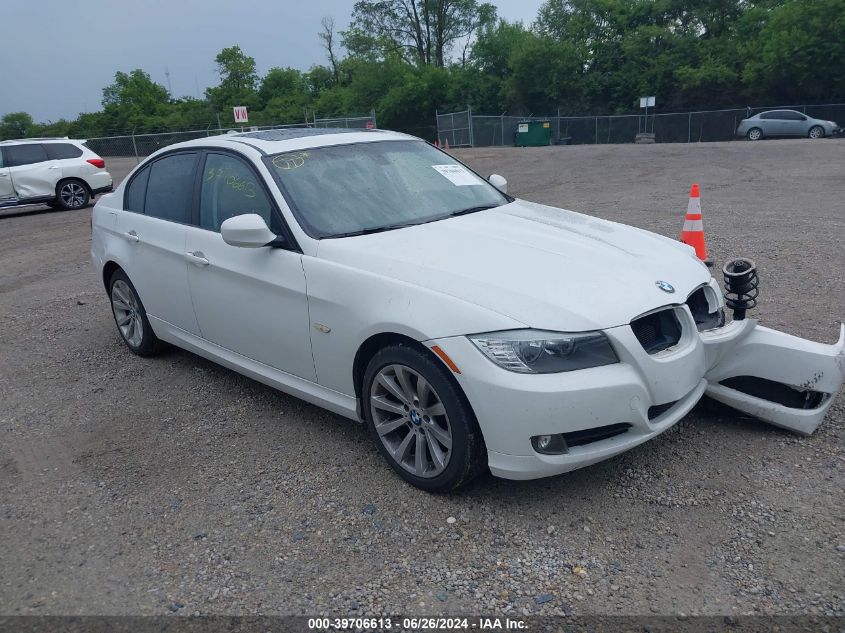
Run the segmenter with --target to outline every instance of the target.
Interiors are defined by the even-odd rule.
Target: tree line
[[[251,125],[301,123],[308,117],[376,113],[379,126],[432,137],[435,110],[448,111],[472,107],[475,112],[491,114],[610,114],[636,111],[639,96],[656,95],[659,110],[669,111],[762,104],[818,103],[843,101],[845,91],[845,0],[547,0],[531,25],[499,19],[494,5],[473,0],[360,0],[354,4],[351,22],[345,30],[336,30],[333,18],[323,18],[318,35],[326,53],[326,62],[304,71],[278,65],[259,77],[254,59],[238,46],[223,49],[215,58],[220,81],[200,98],[176,98],[141,69],[116,72],[114,82],[103,89],[101,111],[81,114],[77,119],[38,124],[25,112],[8,113],[0,119],[0,138],[66,135],[81,138],[120,134],[193,129],[233,125],[232,105],[248,106]]]

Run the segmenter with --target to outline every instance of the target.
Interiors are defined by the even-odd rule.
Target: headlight
[[[616,363],[618,359],[606,336],[600,332],[590,332],[574,334],[533,330],[514,330],[473,335],[468,337],[492,362],[507,370],[520,373],[556,373],[601,366]]]

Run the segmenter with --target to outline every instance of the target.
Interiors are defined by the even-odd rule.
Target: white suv
[[[39,139],[10,140],[0,142],[0,208],[33,204],[44,204],[65,209],[77,209],[86,206],[93,196],[113,190],[113,179],[105,167],[105,161],[85,146],[84,141],[61,138]]]

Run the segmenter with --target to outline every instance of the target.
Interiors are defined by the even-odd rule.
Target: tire
[[[825,134],[824,129],[820,126],[816,125],[816,126],[811,127],[808,133],[808,137],[811,139],[819,139],[824,138]]]
[[[158,354],[164,346],[155,335],[150,325],[146,312],[134,286],[123,270],[118,269],[113,274],[109,283],[109,295],[112,307],[112,311],[118,331],[129,349],[134,353],[143,357],[149,357]]]
[[[91,197],[87,186],[81,181],[74,179],[64,180],[59,182],[56,188],[56,205],[63,210],[74,210],[83,208],[88,205]]]
[[[459,386],[442,365],[421,351],[402,343],[388,346],[377,352],[370,361],[364,374],[361,393],[366,424],[377,447],[394,471],[410,484],[430,492],[449,492],[467,484],[486,467],[486,452],[481,433],[474,415]]]
[[[762,130],[758,127],[753,127],[747,132],[747,136],[748,140],[753,141],[757,141],[763,138]]]

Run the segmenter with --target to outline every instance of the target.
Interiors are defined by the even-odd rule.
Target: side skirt
[[[160,339],[222,365],[227,368],[310,403],[358,422],[356,398],[335,391],[251,359],[182,330],[160,319],[147,315],[156,334]]]

